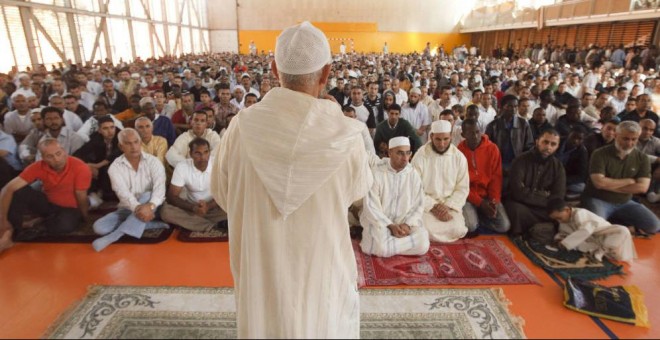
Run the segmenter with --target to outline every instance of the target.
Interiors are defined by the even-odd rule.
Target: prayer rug
[[[179,226],[179,233],[176,239],[182,242],[228,242],[228,229],[227,219],[218,223],[218,225],[210,230],[206,231],[191,231],[183,228]]]
[[[519,237],[512,240],[519,248],[532,262],[541,267],[566,279],[570,277],[575,279],[586,280],[601,279],[616,274],[623,274],[623,266],[614,263],[605,258],[600,262],[590,258],[581,252],[574,250],[556,249],[548,249],[545,245],[533,240],[526,240]]]
[[[93,223],[98,219],[116,210],[116,202],[104,202],[102,206],[96,210],[90,211],[90,222],[86,223],[76,230],[70,233],[59,235],[50,235],[40,236],[30,240],[20,241],[15,242],[44,243],[91,243],[100,236],[93,231]],[[173,227],[166,229],[154,229],[146,230],[140,239],[125,235],[115,243],[149,244],[154,244],[162,242],[168,239],[173,231]],[[31,223],[27,218],[25,224]]]
[[[419,285],[482,285],[505,284],[539,284],[538,280],[526,266],[513,260],[512,254],[503,242],[495,239],[469,239],[445,244],[432,242],[427,254],[420,256],[405,256],[401,255],[385,258],[367,255],[362,252],[357,241],[352,241],[358,265],[359,279],[360,286]]]
[[[227,339],[236,338],[235,306],[233,288],[173,287],[93,286],[84,300],[64,314],[50,328],[44,337],[52,339],[79,339],[130,338],[139,339],[156,338],[185,339],[189,338],[206,339],[212,338]],[[481,289],[366,289],[360,291],[361,319],[361,338],[392,338],[409,339],[440,338],[505,339],[526,337],[522,329],[525,320],[509,313],[508,308],[509,303],[500,287]]]

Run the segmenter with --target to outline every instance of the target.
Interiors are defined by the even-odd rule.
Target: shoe
[[[660,202],[660,195],[654,192],[649,192],[646,197],[649,202],[652,203],[657,203],[659,200]]]
[[[99,193],[93,192],[92,193],[88,195],[89,202],[90,206],[89,208],[90,210],[94,210],[98,209],[103,202],[103,201],[98,194]]]
[[[22,228],[16,231],[14,235],[14,241],[21,242],[30,241],[47,235],[47,229],[42,225],[38,225],[30,228]]]

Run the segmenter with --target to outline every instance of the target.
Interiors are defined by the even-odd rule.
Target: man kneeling
[[[589,254],[599,261],[605,256],[616,260],[629,262],[637,257],[631,234],[627,227],[611,224],[603,218],[585,209],[569,207],[561,198],[555,198],[548,202],[547,209],[549,216],[560,223],[559,231],[555,238],[561,246],[569,250],[577,249],[579,251]]]
[[[210,143],[205,139],[197,137],[189,143],[189,154],[192,158],[178,163],[175,169],[167,195],[167,202],[163,207],[161,214],[164,221],[175,224],[192,231],[206,231],[212,228],[219,222],[226,219],[226,213],[216,204],[209,191],[211,178],[210,155]],[[179,196],[185,186],[187,193],[187,198],[183,199]]]
[[[140,239],[145,229],[168,228],[167,224],[158,220],[158,207],[165,201],[165,170],[163,164],[155,157],[142,151],[141,141],[138,132],[131,128],[127,128],[118,133],[119,145],[124,154],[114,160],[108,171],[113,190],[119,199],[118,210],[107,215],[96,221],[93,226],[95,232],[103,237],[96,239],[92,245],[96,251],[100,251],[126,234]]]
[[[360,220],[364,230],[360,246],[364,253],[382,257],[390,257],[396,255],[424,255],[429,249],[429,234],[422,224],[424,194],[420,176],[409,163],[411,155],[410,142],[408,137],[396,137],[389,140],[389,162],[383,162],[373,168],[374,184],[364,200],[364,205]]]

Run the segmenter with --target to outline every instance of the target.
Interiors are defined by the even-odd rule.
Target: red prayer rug
[[[401,255],[385,258],[367,255],[362,252],[357,239],[352,242],[358,266],[360,287],[400,285],[481,285],[504,284],[540,284],[537,279],[526,266],[513,260],[512,254],[503,242],[495,239],[468,239],[450,243],[431,243],[429,250],[425,256],[405,256]]]

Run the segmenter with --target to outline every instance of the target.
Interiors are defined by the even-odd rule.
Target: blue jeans
[[[655,234],[660,228],[660,221],[656,215],[643,205],[632,200],[621,204],[616,204],[590,197],[582,196],[582,206],[603,218],[609,221],[626,226],[632,226],[647,233]]]
[[[495,218],[491,218],[484,215],[479,209],[469,202],[466,202],[463,208],[463,215],[465,220],[466,226],[470,232],[475,231],[479,226],[493,230],[500,233],[506,233],[510,228],[510,222],[502,203],[498,203],[496,208],[497,214]]]
[[[115,242],[124,235],[129,235],[139,239],[145,230],[163,228],[168,228],[168,225],[160,220],[158,209],[156,212],[156,218],[149,222],[142,221],[135,216],[131,210],[125,208],[121,208],[116,211],[108,214],[97,220],[93,225],[94,232],[103,237],[94,240],[93,245],[96,251],[100,251],[109,245]],[[137,201],[141,204],[145,204],[150,200],[151,192],[142,194]]]
[[[584,190],[586,186],[587,185],[583,182],[579,183],[576,183],[568,185],[567,186],[567,192],[576,193],[582,193]]]

